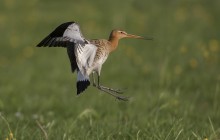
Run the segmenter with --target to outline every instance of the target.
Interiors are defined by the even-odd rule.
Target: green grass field
[[[124,0],[119,1],[115,0],[107,1],[96,0],[91,2],[84,0],[68,0],[64,1],[52,0],[26,0],[22,1],[10,0],[1,0],[0,5],[0,87],[0,140],[7,140],[115,140],[220,140],[220,35],[219,0],[208,1],[204,0],[182,0],[176,1],[150,0],[146,1]],[[103,84],[110,87],[126,89],[124,96],[131,96],[130,101],[126,102],[119,101],[108,95],[92,87],[88,88],[82,95],[76,97],[76,75],[71,73],[68,57],[64,48],[39,48],[35,47],[45,36],[61,23],[72,20],[79,23],[86,38],[108,38],[110,31],[116,28],[122,29],[130,33],[146,36],[153,36],[155,40],[149,41],[126,39],[121,40],[117,51],[111,54],[102,69],[101,80]]]

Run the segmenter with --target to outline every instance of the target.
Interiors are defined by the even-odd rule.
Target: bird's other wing
[[[45,46],[52,47],[61,47],[74,46],[75,43],[81,43],[85,41],[85,40],[80,30],[80,28],[78,24],[74,22],[68,22],[64,23],[59,26],[51,33],[40,42],[37,46],[38,47],[47,47]]]
[[[96,54],[97,48],[96,46],[92,44],[88,41],[86,42],[88,43],[82,44],[76,44],[75,47],[75,54],[77,65],[82,74],[85,76],[89,75],[88,70],[92,65]]]
[[[77,68],[76,58],[74,52],[74,47],[67,47],[67,53],[70,61],[71,67],[72,72],[74,72]]]

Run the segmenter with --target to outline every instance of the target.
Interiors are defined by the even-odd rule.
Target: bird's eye
[[[124,34],[122,31],[119,33]]]

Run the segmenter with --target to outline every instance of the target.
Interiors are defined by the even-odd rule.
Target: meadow
[[[220,35],[219,0],[208,1],[204,0],[181,0],[177,1],[149,0],[144,1],[136,0],[107,1],[97,0],[92,1],[82,0],[66,0],[62,1],[54,0],[0,0],[0,7],[0,89],[0,140],[7,140],[109,140],[220,140]],[[154,36],[154,41],[147,41],[131,39],[121,39],[118,49],[111,55],[103,66],[101,77],[101,82],[105,85],[110,87],[126,89],[123,95],[131,97],[128,102],[119,101],[112,97],[90,86],[81,96],[76,96],[76,73],[72,74],[65,48],[40,48],[34,47],[56,27],[66,21],[74,21],[78,22],[85,37],[90,39],[97,38],[107,38],[112,29],[122,29],[129,33],[145,36]]]

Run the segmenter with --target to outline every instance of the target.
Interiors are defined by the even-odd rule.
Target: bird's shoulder
[[[108,40],[104,39],[93,39],[89,41],[92,42],[90,43],[98,47],[110,46],[111,44]]]

